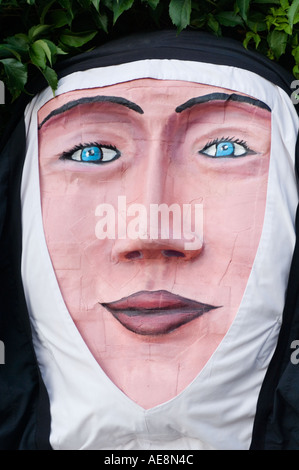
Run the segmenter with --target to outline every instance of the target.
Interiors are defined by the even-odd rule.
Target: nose
[[[161,260],[191,260],[199,256],[203,249],[203,242],[201,238],[197,237],[190,243],[190,239],[160,239],[156,240],[149,237],[147,238],[141,238],[132,240],[128,238],[124,240],[116,240],[112,250],[112,260],[116,262],[121,261],[136,261],[144,259]]]
[[[133,204],[126,207],[126,236],[121,239],[116,239],[112,251],[112,260],[117,261],[135,261],[143,259],[161,259],[190,260],[200,255],[203,249],[203,221],[202,204],[185,204],[184,197],[184,188],[178,195],[174,195],[174,186],[175,170],[169,176],[169,170],[171,163],[169,152],[170,147],[158,132],[158,125],[154,131],[154,135],[148,144],[146,159],[142,171],[143,178],[135,183],[138,188],[138,197]],[[130,216],[135,216],[134,221],[130,220]],[[173,200],[178,198],[181,203]],[[192,215],[193,219],[191,224]]]
[[[181,187],[175,192],[177,173],[182,170],[174,166],[172,153],[174,148],[173,142],[169,142],[166,136],[164,127],[155,121],[150,130],[148,139],[144,148],[143,157],[137,171],[133,189],[131,195],[134,204],[127,206],[126,223],[126,236],[121,239],[116,239],[112,251],[112,258],[116,261],[136,261],[144,259],[182,260],[191,260],[199,256],[203,249],[203,219],[202,206],[198,204],[185,204],[184,195],[188,186],[188,180],[185,187]],[[188,200],[195,200],[197,198],[189,195]],[[130,220],[130,215],[136,218]]]

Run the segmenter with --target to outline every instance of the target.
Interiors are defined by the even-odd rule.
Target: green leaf
[[[67,46],[74,47],[80,47],[82,46],[94,38],[97,33],[97,31],[91,31],[76,33],[66,30],[60,37],[60,41]]]
[[[142,0],[143,4],[144,2],[147,3],[154,11],[158,5],[160,1],[161,0]]]
[[[204,28],[206,24],[209,26],[209,20],[203,16],[199,17],[197,17],[192,19],[190,23],[191,26],[197,28],[195,29],[200,29]],[[213,30],[213,26],[211,29]],[[214,21],[214,16],[213,19]],[[220,32],[220,29],[219,30]]]
[[[238,7],[240,14],[241,17],[246,21],[247,21],[247,17],[249,9],[250,1],[251,0],[236,0],[236,3]]]
[[[49,22],[53,25],[53,29],[57,29],[61,27],[66,25],[70,26],[72,21],[71,17],[70,16],[66,11],[62,10],[53,10],[51,11],[50,11],[47,18]]]
[[[55,57],[57,50],[55,44],[48,40],[37,40],[31,45],[29,53],[31,61],[36,65],[42,69],[46,68],[46,61],[48,60],[51,66]]]
[[[218,34],[220,31],[220,26],[218,22],[212,14],[209,14],[208,17],[207,23],[208,25],[214,33]]]
[[[280,4],[280,0],[251,0],[254,2],[252,3],[261,4]]]
[[[263,14],[259,12],[250,12],[248,16],[247,23],[247,24],[252,31],[257,32],[263,31],[267,30],[267,25],[265,21],[265,18]]]
[[[113,18],[113,24],[115,24],[117,20],[124,11],[130,9],[132,6],[134,2],[134,0],[113,0],[112,4]]]
[[[100,0],[92,0],[92,3],[97,11],[99,12],[99,8]]]
[[[29,49],[28,36],[24,35],[19,34],[19,35],[12,36],[5,39],[6,44],[2,45],[5,46],[9,48],[14,56],[19,60],[25,63],[28,59],[28,53]]]
[[[58,0],[58,3],[64,8],[68,11],[72,11],[72,5],[71,0]]]
[[[50,65],[52,65],[56,57],[57,53],[57,48],[55,44],[51,41],[47,39],[42,39],[44,40],[40,40],[42,45],[42,47],[44,47],[45,52],[49,61]],[[46,45],[43,44],[45,43]]]
[[[65,51],[58,46],[56,46],[56,51],[57,55],[66,55],[69,53]]]
[[[254,41],[256,49],[257,49],[261,41],[261,39],[260,35],[252,31],[248,31],[246,34],[246,36],[243,42],[244,47],[246,48],[248,47],[248,43],[252,40]]]
[[[10,46],[5,44],[0,44],[0,57],[3,58],[8,58],[14,56],[17,60],[21,61],[21,57],[19,53]]]
[[[292,29],[288,22],[283,22],[279,23],[275,29],[279,31],[284,31],[289,35],[293,34],[292,33]]]
[[[299,64],[299,46],[295,46],[297,47],[293,48],[292,53],[293,57],[294,56],[296,64]]]
[[[106,33],[108,33],[108,18],[106,14],[99,14],[98,12],[98,14],[94,16],[94,21],[97,27],[97,28],[101,29]]]
[[[183,30],[185,28],[190,24],[191,8],[191,0],[171,0],[170,4],[169,5],[169,14],[171,19],[173,23],[177,28],[179,32]]]
[[[12,37],[7,38],[6,41],[9,42],[7,41],[11,42],[11,40],[13,40],[17,39],[18,41],[21,40],[23,45],[28,48],[28,43],[29,45],[30,41],[27,35],[22,33],[17,33],[19,34],[16,34]]]
[[[11,45],[18,48],[20,50],[27,51],[28,49],[29,40],[27,36],[23,34],[16,34],[15,36],[11,36],[5,39],[6,42]]]
[[[113,11],[113,4],[115,0],[102,0],[103,4],[112,11]]]
[[[39,24],[41,25],[37,25],[30,28],[28,33],[28,37],[30,41],[34,41],[37,37],[48,32],[51,28],[51,26],[49,25]]]
[[[45,69],[46,65],[46,54],[43,47],[37,41],[31,45],[29,52],[30,58],[33,64],[42,69]]]
[[[216,17],[220,24],[221,24],[224,26],[229,26],[233,27],[238,25],[242,25],[243,23],[243,21],[241,17],[237,15],[233,12],[225,11],[227,12],[222,12],[217,14]]]
[[[287,38],[288,34],[283,31],[280,31],[274,30],[269,33],[267,38],[270,49],[276,59],[279,59],[281,55],[285,53],[287,42]]]
[[[280,0],[280,3],[283,10],[287,10],[289,7],[289,1],[287,0]]]
[[[92,1],[90,0],[77,0],[80,5],[85,9],[89,9],[91,5]]]
[[[9,58],[5,59],[1,59],[0,61],[3,65],[6,76],[6,84],[9,90],[12,95],[12,100],[16,99],[24,88],[28,78],[27,65],[23,64],[19,61],[13,58]]]
[[[41,14],[40,16],[40,20],[41,24],[44,24],[45,17],[48,11],[52,5],[54,2],[55,4],[55,0],[50,0],[52,1],[48,2],[47,3],[43,9]]]
[[[71,0],[58,0],[58,2],[65,10],[69,20],[68,23],[70,26],[74,18],[75,13],[74,13],[72,5]]]
[[[53,92],[54,93],[57,88],[58,82],[58,78],[56,72],[51,68],[47,66],[43,71],[42,69],[42,73],[47,81]]]
[[[299,78],[299,66],[296,64],[293,68],[293,73],[296,78]]]
[[[291,29],[293,28],[295,16],[298,14],[299,10],[299,0],[293,0],[292,4],[291,4],[287,14],[289,22]]]

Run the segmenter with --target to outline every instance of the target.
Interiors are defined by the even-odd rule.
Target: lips
[[[160,290],[158,291],[142,291],[131,295],[114,302],[102,304],[121,324],[129,330],[142,335],[157,335],[166,334],[210,311],[219,307],[214,306],[194,301],[171,293],[167,291]]]

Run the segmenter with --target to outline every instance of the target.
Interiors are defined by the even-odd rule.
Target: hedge
[[[0,80],[4,82],[9,101],[13,102],[22,92],[26,92],[26,84],[33,73],[42,73],[54,92],[57,85],[57,77],[53,67],[56,62],[65,56],[87,51],[115,37],[134,32],[176,28],[178,35],[184,28],[207,31],[219,36],[229,36],[238,39],[247,48],[254,48],[271,59],[280,63],[291,70],[295,78],[299,78],[299,44],[298,39],[299,25],[299,0],[233,0],[201,0],[197,1],[187,0],[78,0],[0,0]]]

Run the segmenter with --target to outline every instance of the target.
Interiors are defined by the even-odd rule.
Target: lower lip
[[[129,330],[137,334],[144,335],[160,335],[169,333],[199,317],[209,311],[216,308],[216,307],[203,304],[199,304],[197,308],[186,308],[181,309],[175,308],[169,308],[165,310],[161,309],[156,309],[146,310],[141,308],[139,309],[117,310],[109,308],[107,305],[105,306],[122,325]]]

